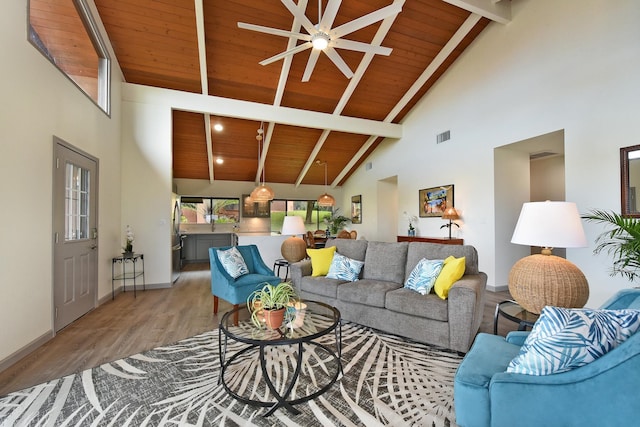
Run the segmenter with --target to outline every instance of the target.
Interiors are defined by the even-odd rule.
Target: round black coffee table
[[[498,331],[498,320],[500,316],[502,316],[514,322],[518,323],[518,331],[524,331],[528,327],[532,327],[540,315],[538,315],[527,311],[519,305],[516,301],[510,300],[506,300],[497,304],[494,315],[494,335],[497,335]]]
[[[246,306],[241,306],[224,314],[220,322],[219,331],[219,353],[221,369],[219,380],[230,395],[244,403],[270,408],[263,416],[268,417],[281,407],[296,415],[300,413],[293,405],[311,400],[325,392],[334,384],[342,372],[341,357],[341,326],[339,310],[324,303],[312,301],[304,301],[307,309],[299,317],[276,330],[267,329],[264,325],[259,329],[251,321]],[[241,320],[235,326],[233,318],[237,311]]]

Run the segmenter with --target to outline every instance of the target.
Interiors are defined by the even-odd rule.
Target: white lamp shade
[[[282,229],[282,235],[301,235],[306,233],[306,229],[302,217],[298,216],[285,216]]]
[[[568,248],[587,247],[587,242],[579,212],[575,203],[569,202],[546,201],[544,202],[532,202],[524,203],[511,240],[512,243],[533,246],[552,248]]]

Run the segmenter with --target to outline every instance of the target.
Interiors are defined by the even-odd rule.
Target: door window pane
[[[65,169],[65,241],[71,241],[89,238],[89,225],[90,171],[68,162],[67,161]]]

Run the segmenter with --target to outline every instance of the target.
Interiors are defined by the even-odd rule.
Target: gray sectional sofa
[[[319,276],[312,277],[311,261],[307,259],[291,265],[292,280],[301,298],[325,302],[340,309],[342,319],[423,342],[467,353],[482,321],[487,275],[478,271],[477,250],[471,246],[450,245],[416,242],[401,242],[397,243],[342,239],[335,239],[327,241],[327,247],[336,246],[336,252],[350,258],[365,262],[358,281],[351,282]],[[444,300],[433,293],[425,295],[403,287],[405,280],[421,259],[444,259],[451,254],[457,258],[465,256],[465,274],[449,291],[448,299]]]

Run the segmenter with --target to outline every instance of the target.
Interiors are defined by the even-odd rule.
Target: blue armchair
[[[261,257],[256,245],[235,246],[242,256],[250,273],[241,276],[235,279],[229,275],[221,263],[217,255],[217,250],[227,250],[232,246],[209,248],[209,252],[211,276],[211,290],[213,297],[213,312],[217,315],[219,298],[229,302],[236,307],[240,304],[246,303],[247,297],[255,290],[261,287],[266,283],[277,284],[281,282],[280,278],[274,275],[273,271],[267,267]],[[234,321],[237,325],[238,318],[237,313],[234,317]]]
[[[566,372],[543,376],[506,373],[507,364],[517,355],[529,332],[510,332],[506,338],[482,333],[478,335],[472,347],[463,360],[456,373],[454,381],[454,399],[457,424],[462,427],[487,426],[611,426],[634,425],[640,420],[640,407],[638,395],[640,388],[640,332],[635,333],[618,347],[587,365]],[[603,305],[603,309],[640,309],[640,289],[628,289],[619,292]]]

